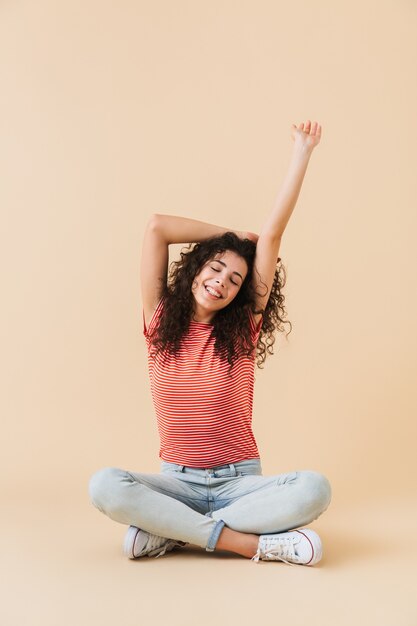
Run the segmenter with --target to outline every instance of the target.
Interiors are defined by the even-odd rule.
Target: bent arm
[[[166,244],[187,243],[197,242],[232,231],[239,236],[242,236],[242,232],[193,219],[178,216],[174,216],[162,214],[154,214],[150,220],[158,231],[159,235],[163,238]]]
[[[144,235],[140,272],[144,320],[147,327],[160,299],[167,281],[169,254],[168,250],[169,244],[184,243],[193,243],[207,239],[214,236],[221,235],[231,230],[223,227],[188,218],[159,214],[152,214],[149,220]],[[238,231],[232,231],[240,237],[244,237],[251,234]]]

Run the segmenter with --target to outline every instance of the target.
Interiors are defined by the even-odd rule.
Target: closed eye
[[[235,286],[239,286],[238,283],[237,283],[230,279],[231,283],[235,285]],[[219,272],[222,270],[219,270],[213,267],[210,268],[217,272]]]

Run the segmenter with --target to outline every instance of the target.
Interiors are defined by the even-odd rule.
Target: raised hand
[[[297,128],[296,124],[292,124],[291,133],[292,138],[296,144],[312,149],[320,143],[322,126],[315,122],[312,125],[310,119],[305,123],[300,123]]]

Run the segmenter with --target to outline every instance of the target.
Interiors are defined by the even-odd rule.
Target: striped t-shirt
[[[143,330],[148,350],[148,362],[152,396],[155,409],[160,440],[159,459],[191,467],[206,468],[260,457],[252,428],[252,417],[255,357],[241,356],[228,376],[229,363],[214,353],[213,324],[191,321],[188,333],[182,338],[179,351],[173,355],[165,353],[150,354],[150,335],[157,324],[162,311],[163,299],[158,304],[147,329],[145,322]],[[262,318],[256,328],[253,316],[248,314],[252,340],[255,346],[261,330]]]

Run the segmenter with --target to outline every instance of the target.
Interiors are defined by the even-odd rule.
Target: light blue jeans
[[[283,532],[303,526],[318,518],[329,506],[331,499],[331,488],[328,479],[316,471],[305,470],[263,477],[260,459],[249,459],[234,463],[208,468],[193,468],[162,461],[160,474],[136,473],[110,467],[99,470],[92,477],[89,484],[90,501],[102,512],[117,522],[138,527],[156,535],[197,545],[213,552],[224,525],[239,532],[262,534]]]

